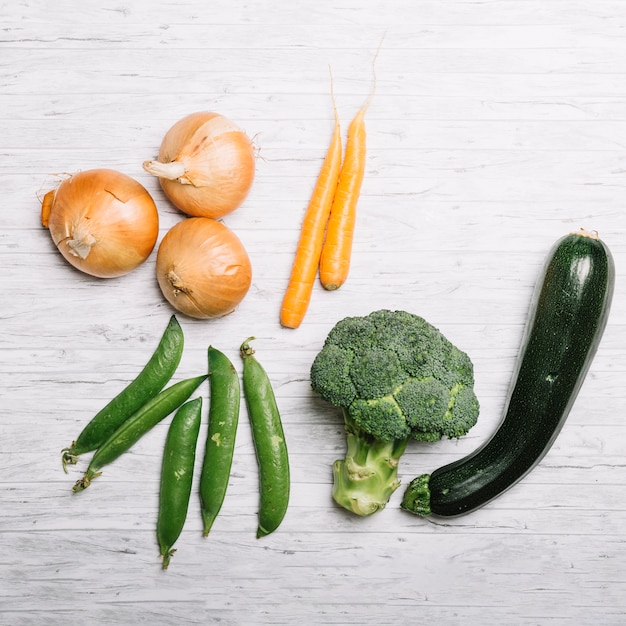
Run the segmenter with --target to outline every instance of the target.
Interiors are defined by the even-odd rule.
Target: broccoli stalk
[[[347,411],[343,408],[346,430],[347,449],[345,460],[336,460],[333,465],[333,476],[334,484],[332,494],[335,501],[345,508],[360,516],[370,515],[385,507],[392,494],[400,485],[398,478],[398,463],[407,446],[408,439],[382,441],[358,427]]]
[[[479,405],[473,390],[473,365],[468,356],[448,341],[437,329],[422,318],[404,311],[379,310],[362,317],[349,317],[338,322],[328,335],[323,346],[311,365],[311,386],[323,399],[342,409],[346,428],[347,450],[345,459],[336,461],[333,468],[333,497],[338,504],[359,515],[370,515],[384,508],[399,485],[398,464],[410,438],[425,442],[437,441],[444,437],[457,438],[465,435],[477,421]]]

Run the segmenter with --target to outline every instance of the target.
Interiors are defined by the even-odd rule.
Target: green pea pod
[[[169,381],[178,367],[182,354],[184,342],[183,332],[176,318],[172,316],[153,355],[135,379],[94,416],[81,432],[75,441],[69,447],[62,450],[62,460],[64,469],[67,473],[67,464],[76,464],[78,456],[97,449],[132,415],[150,399],[160,392]]]
[[[101,474],[100,470],[115,460],[134,445],[145,434],[187,400],[202,382],[207,379],[207,374],[181,381],[169,387],[150,400],[118,428],[98,449],[94,455],[83,477],[77,481],[73,488],[75,494],[87,488],[93,479]]]
[[[183,404],[177,411],[169,427],[164,450],[161,474],[159,501],[159,509],[157,521],[157,536],[163,569],[167,569],[172,555],[175,551],[173,547],[181,534],[187,515],[192,486],[197,442],[201,420],[202,398],[198,397]]]
[[[287,448],[280,416],[273,390],[267,373],[254,356],[254,350],[249,346],[252,336],[242,344],[240,351],[243,362],[243,387],[259,469],[260,499],[257,538],[265,536],[275,531],[282,522],[288,506],[290,491],[290,472]]]
[[[229,481],[240,408],[240,386],[238,374],[229,359],[223,353],[209,346],[208,353],[210,392],[210,402],[208,431],[200,483],[201,512],[203,521],[203,535],[207,536],[222,506]]]

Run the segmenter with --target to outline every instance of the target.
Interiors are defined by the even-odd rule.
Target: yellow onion
[[[157,160],[144,161],[143,166],[146,171],[158,177],[163,191],[173,204],[184,213],[191,216],[218,218],[230,213],[242,204],[252,185],[255,173],[255,158],[253,146],[247,135],[234,123],[222,115],[212,112],[197,112],[184,117],[172,126],[163,139]]]
[[[248,255],[239,238],[226,225],[209,218],[193,217],[185,219],[174,226],[167,232],[159,246],[156,265],[158,283],[165,297],[175,309],[191,317],[202,319],[220,317],[233,312],[248,292],[251,283],[252,271]]]
[[[148,191],[135,179],[111,169],[93,169],[77,173],[62,181],[57,189],[47,192],[43,199],[41,217],[43,225],[48,228],[56,246],[67,261],[82,272],[101,278],[109,278],[121,276],[136,268],[149,257],[157,241],[159,224],[157,208]]]

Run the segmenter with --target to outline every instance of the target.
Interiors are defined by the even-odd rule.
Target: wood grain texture
[[[0,624],[19,626],[173,624],[265,625],[434,624],[441,626],[620,625],[626,623],[626,428],[624,417],[626,362],[626,305],[622,268],[626,266],[626,4],[618,0],[383,1],[330,3],[296,0],[291,3],[170,0],[111,3],[29,0],[0,4],[0,172],[2,183],[0,238],[3,301],[0,307]],[[289,446],[293,482],[291,504],[282,526],[274,535],[257,540],[258,474],[245,407],[242,411],[229,492],[209,538],[202,538],[199,502],[194,500],[170,570],[161,572],[155,533],[160,462],[168,421],[161,423],[80,495],[70,493],[89,455],[64,475],[59,454],[93,414],[134,377],[153,351],[172,311],[161,295],[154,274],[155,253],[133,274],[107,282],[80,274],[61,258],[39,221],[40,199],[69,172],[109,166],[139,179],[156,199],[160,215],[160,237],[181,218],[140,163],[156,155],[163,134],[179,117],[204,108],[227,115],[253,136],[259,150],[256,184],[242,207],[223,220],[240,235],[254,266],[253,288],[234,315],[208,322],[179,317],[187,340],[177,379],[204,371],[209,343],[224,351],[240,369],[238,346],[250,334],[275,387]],[[607,332],[575,407],[550,453],[523,482],[478,512],[451,520],[424,520],[400,511],[401,488],[384,511],[369,519],[356,518],[335,507],[330,497],[331,463],[345,452],[341,417],[311,393],[307,372],[327,333],[339,318],[382,308],[404,308],[424,316],[473,357],[481,408],[480,422],[464,440],[410,445],[399,471],[403,482],[470,452],[490,435],[499,420],[534,282],[547,251],[558,237],[581,227],[598,230],[616,257],[617,289]],[[333,117],[327,66],[332,65],[336,101],[344,130],[370,89],[372,55],[386,34],[377,63],[377,92],[367,114],[368,152],[350,278],[341,290],[330,294],[316,285],[306,320],[297,331],[280,328],[278,317],[303,214],[331,134]]]

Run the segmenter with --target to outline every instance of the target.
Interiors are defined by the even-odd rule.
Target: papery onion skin
[[[164,296],[173,307],[187,316],[199,319],[217,318],[232,313],[245,297],[251,285],[252,269],[248,254],[240,240],[227,226],[213,219],[200,217],[185,218],[167,232],[159,246],[156,265],[157,279]]]
[[[102,168],[79,172],[62,181],[58,187],[45,195],[42,204],[42,224],[47,227],[56,246],[66,260],[78,270],[97,278],[112,278],[125,275],[143,263],[150,255],[157,241],[159,230],[159,219],[156,205],[147,190],[137,181],[129,176],[111,169]]]
[[[255,175],[255,151],[251,141],[242,129],[223,115],[213,112],[204,111],[193,113],[176,122],[166,133],[161,144],[157,161],[146,161],[143,165],[145,170],[157,176],[165,194],[180,211],[191,216],[219,218],[237,209],[243,202],[251,189]]]

